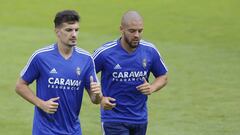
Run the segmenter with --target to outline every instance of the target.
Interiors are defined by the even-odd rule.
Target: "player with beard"
[[[80,48],[76,47],[79,28],[79,16],[77,12],[73,10],[65,10],[57,13],[54,20],[55,26],[55,31],[57,39],[57,43],[35,51],[22,71],[21,76],[18,80],[16,86],[16,92],[25,99],[34,105],[35,105],[34,117],[32,135],[82,135],[79,117],[81,106],[84,88],[86,88],[92,102],[96,104],[100,103],[101,97],[102,96],[100,84],[98,83],[93,59],[89,53]],[[36,95],[34,94],[29,86],[36,79]]]
[[[128,11],[122,17],[120,26],[121,36],[119,39],[106,43],[94,52],[93,56],[96,66],[96,73],[101,72],[101,81],[103,97],[101,101],[101,117],[103,133],[105,135],[145,135],[146,133],[148,120],[147,103],[148,96],[164,87],[167,82],[167,69],[157,49],[152,43],[141,40],[141,37],[144,27],[142,18],[137,11]],[[151,84],[148,80],[151,72],[155,78]]]

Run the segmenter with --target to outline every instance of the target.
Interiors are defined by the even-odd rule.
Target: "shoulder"
[[[93,59],[90,53],[87,51],[81,48],[77,47],[75,47],[75,49],[76,53],[82,57],[85,57],[87,59]]]
[[[161,58],[161,55],[157,48],[153,43],[142,40],[140,42],[141,46],[145,49],[143,50],[148,50],[149,52],[160,56]]]
[[[141,46],[145,47],[143,48],[146,49],[159,53],[158,49],[157,48],[153,43],[142,40],[140,42]]]
[[[75,47],[75,51],[79,54],[89,56],[91,56],[91,54],[87,51],[81,48],[77,47]]]
[[[94,51],[93,56],[93,58],[95,58],[100,54],[101,54],[105,52],[108,50],[109,50],[117,45],[117,40],[113,40],[115,41],[111,41],[104,44],[100,47]]]
[[[54,50],[55,47],[53,43],[52,45],[49,45],[45,47],[39,49],[34,52],[35,54],[39,54],[48,52]]]
[[[146,48],[153,49],[157,50],[156,46],[152,43],[150,42],[148,42],[144,40],[140,40],[140,44],[144,47]]]
[[[30,59],[32,59],[38,56],[44,55],[48,53],[49,52],[53,51],[55,49],[54,44],[50,45],[49,45],[40,49],[36,50],[32,55]]]

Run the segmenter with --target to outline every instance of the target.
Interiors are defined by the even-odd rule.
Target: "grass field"
[[[79,46],[91,52],[105,42],[115,39],[119,37],[119,24],[121,16],[126,10],[133,9],[138,11],[143,15],[145,22],[144,39],[152,42],[156,44],[162,55],[169,70],[169,84],[161,91],[150,96],[148,104],[149,108],[149,118],[148,135],[240,135],[240,91],[239,79],[240,73],[240,17],[240,1],[234,0],[203,0],[199,1],[189,0],[182,1],[176,0],[153,0],[149,1],[139,0],[91,0],[85,1],[81,0],[58,0],[50,1],[44,0],[40,1],[36,0],[1,0],[0,9],[0,78],[0,134],[9,135],[30,135],[32,126],[33,106],[17,95],[14,90],[16,80],[21,70],[34,50],[55,42],[55,36],[53,30],[53,19],[57,11],[65,9],[75,9],[80,13],[82,20],[80,25]],[[99,106],[91,104],[89,99],[85,92],[80,118],[84,135],[101,135],[101,129],[99,111]]]

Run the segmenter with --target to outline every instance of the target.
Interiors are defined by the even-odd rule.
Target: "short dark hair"
[[[56,14],[54,21],[55,27],[55,28],[60,26],[61,24],[66,22],[70,23],[79,22],[80,18],[79,14],[74,10],[64,10],[59,12]]]

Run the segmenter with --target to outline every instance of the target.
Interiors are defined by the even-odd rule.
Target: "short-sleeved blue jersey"
[[[59,53],[57,44],[56,44],[37,50],[30,58],[27,64],[21,73],[22,79],[31,84],[36,79],[36,96],[45,101],[57,97],[61,98],[57,101],[59,104],[57,111],[53,114],[48,114],[43,111],[39,108],[35,107],[34,115],[33,128],[33,135],[70,135],[77,135],[81,134],[80,120],[78,118],[81,107],[83,92],[84,88],[89,90],[90,86],[90,76],[93,76],[95,81],[98,81],[96,76],[95,67],[93,59],[89,53],[75,46],[71,57],[67,60]]]
[[[109,42],[105,44],[95,51],[93,55],[96,67],[96,71],[97,73],[101,71],[101,83],[102,87],[103,95],[106,96],[112,97],[116,99],[116,107],[111,110],[105,110],[101,109],[101,118],[102,122],[117,122],[140,123],[146,123],[148,118],[147,115],[147,106],[146,102],[147,100],[147,96],[138,91],[136,87],[144,83],[143,77],[148,80],[148,78],[151,71],[156,78],[167,73],[167,69],[164,64],[159,52],[154,45],[148,42],[141,40],[138,46],[134,52],[130,53],[123,49],[120,43],[120,40],[114,40],[116,41]]]

